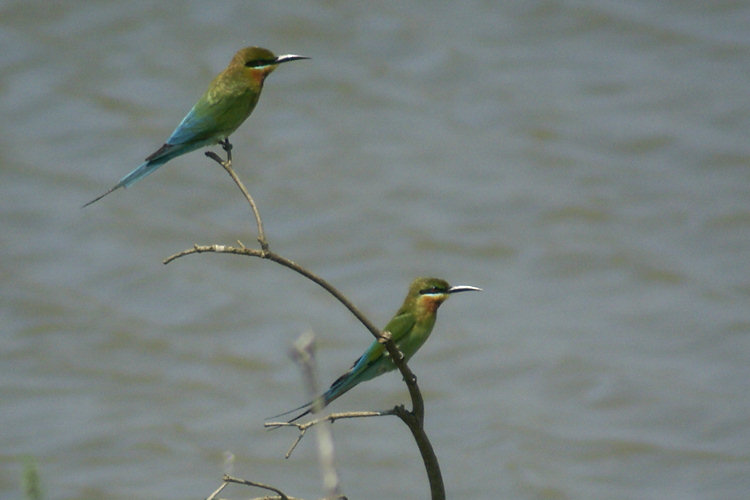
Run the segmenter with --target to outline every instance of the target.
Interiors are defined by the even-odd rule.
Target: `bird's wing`
[[[393,365],[385,357],[385,346],[376,340],[370,346],[353,364],[349,370],[334,381],[329,388],[323,395],[325,406],[360,383],[393,369]],[[386,326],[386,330],[391,332],[393,341],[398,342],[406,336],[412,329],[416,321],[412,313],[404,313],[395,316]],[[304,413],[294,417],[290,422],[298,419],[309,413],[310,401],[308,403],[297,408],[271,418],[283,416],[298,410],[306,409]]]
[[[225,107],[231,99],[221,99],[209,100],[205,94],[193,107],[183,119],[167,140],[166,145],[172,146],[189,143],[202,141],[212,138],[220,127],[218,120],[222,115],[221,108]]]
[[[245,120],[257,103],[260,91],[254,92],[240,80],[238,81],[219,75],[180,123],[167,141],[167,144],[172,145],[204,141],[214,138],[218,140],[231,133]]]
[[[167,140],[161,147],[146,158],[144,162],[162,164],[170,159],[198,148],[218,142],[218,122],[215,114],[210,111],[210,107],[206,103],[202,97],[183,119]]]
[[[412,313],[403,313],[393,317],[390,322],[386,325],[385,330],[391,333],[392,339],[397,345],[402,340],[413,327],[416,321]],[[386,351],[385,346],[381,343],[375,340],[368,349],[352,366],[350,372],[357,373],[363,372],[375,364],[382,358]],[[372,375],[377,376],[378,372]]]
[[[395,316],[394,316],[386,326],[384,330],[390,332],[394,342],[398,344],[412,329],[416,323],[416,319],[413,313],[406,312]]]

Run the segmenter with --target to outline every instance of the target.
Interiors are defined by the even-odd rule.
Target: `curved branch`
[[[290,497],[289,497],[283,492],[279,489],[275,487],[261,483],[240,478],[236,478],[226,474],[223,477],[223,481],[226,483],[233,483],[256,487],[267,490],[272,491],[278,495],[283,500],[294,500]]]
[[[392,340],[389,332],[384,332],[383,337],[385,346],[394,363],[401,373],[409,391],[412,402],[412,411],[406,410],[403,405],[396,406],[393,411],[407,426],[411,432],[419,449],[428,477],[432,500],[445,500],[445,490],[438,460],[433,448],[424,430],[424,404],[422,396],[417,384],[417,379],[406,363],[402,354]]]
[[[243,245],[236,247],[225,245],[199,245],[195,244],[191,249],[183,250],[164,259],[163,264],[168,264],[177,259],[188,255],[202,253],[225,253],[257,257],[275,262],[294,271],[321,286],[347,308],[370,332],[374,336],[379,339],[382,334],[352,302],[330,283],[298,264],[272,251],[248,248]]]
[[[257,239],[263,251],[268,251],[268,243],[266,239],[262,221],[256,204],[246,188],[234,171],[232,167],[232,145],[227,138],[219,143],[227,154],[227,159],[224,160],[215,153],[211,151],[206,152],[205,155],[215,161],[224,168],[231,177],[240,190],[250,206],[256,221],[258,233]]]
[[[231,145],[228,139],[220,143],[227,153],[227,159],[223,160],[215,153],[208,151],[205,155],[220,164],[231,177],[242,193],[251,208],[257,224],[260,249],[247,248],[239,241],[239,247],[220,245],[195,245],[191,248],[174,254],[163,261],[165,265],[177,259],[188,255],[200,253],[226,253],[258,257],[270,260],[290,269],[319,285],[346,307],[357,319],[378,341],[383,343],[395,365],[401,373],[409,391],[412,402],[412,411],[408,411],[401,405],[388,412],[378,412],[382,414],[395,414],[405,423],[410,430],[417,444],[425,466],[429,481],[432,500],[445,500],[445,491],[438,461],[430,442],[424,430],[424,403],[414,375],[407,365],[402,354],[392,340],[389,332],[381,332],[352,302],[330,283],[295,262],[271,251],[266,239],[260,214],[252,197],[232,168]],[[306,428],[298,427],[301,432],[290,453],[302,437]]]

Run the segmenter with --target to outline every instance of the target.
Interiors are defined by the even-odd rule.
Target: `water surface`
[[[24,456],[35,458],[48,498],[206,498],[224,472],[280,486],[290,495],[313,498],[322,494],[312,440],[304,442],[290,461],[282,459],[293,435],[262,430],[262,419],[305,400],[299,374],[286,354],[291,341],[308,328],[319,336],[320,379],[333,381],[371,340],[348,313],[316,286],[267,261],[215,255],[190,256],[164,267],[162,259],[195,243],[254,244],[253,224],[235,188],[223,172],[197,152],[173,161],[145,180],[82,211],[79,206],[114,183],[160,145],[237,48],[254,44],[314,58],[283,66],[269,78],[258,108],[233,138],[236,168],[260,205],[272,249],[307,266],[339,287],[378,324],[384,324],[399,305],[412,277],[428,274],[485,288],[482,294],[460,294],[444,305],[433,337],[412,363],[427,403],[427,428],[441,462],[448,494],[455,498],[589,499],[745,498],[750,490],[750,279],[750,141],[750,37],[746,28],[750,9],[742,2],[468,2],[447,6],[429,2],[352,4],[348,2],[225,3],[5,2],[0,6],[0,174],[2,313],[0,344],[0,497],[17,498]],[[335,424],[337,463],[349,498],[428,498],[425,475],[407,432],[392,420]],[[361,386],[331,407],[336,410],[389,408],[407,398],[396,374]],[[238,487],[225,495],[237,499],[262,494]]]

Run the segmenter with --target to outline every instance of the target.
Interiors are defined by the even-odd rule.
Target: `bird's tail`
[[[164,163],[165,161],[154,160],[156,161],[147,161],[122,178],[118,183],[102,194],[82,206],[84,208],[92,204],[118,189],[128,187],[151,173]]]
[[[268,420],[274,420],[283,417],[300,410],[305,410],[285,422],[288,424],[290,424],[298,420],[312,412],[312,401],[298,407],[273,416],[265,418]],[[267,430],[273,430],[277,429],[282,426],[281,424],[275,425],[267,424]]]
[[[320,397],[322,400],[322,406],[323,408],[359,383],[353,375],[352,369],[335,381]],[[279,418],[291,414],[300,410],[305,410],[285,422],[292,423],[309,414],[312,412],[312,400],[303,405],[268,418],[268,420]],[[278,428],[280,426],[271,426],[270,429]]]
[[[297,415],[286,421],[288,423],[292,423],[309,414],[312,410],[312,401],[305,404],[295,408],[273,416],[267,418],[267,420],[274,420],[280,417],[284,417],[300,410],[305,410]],[[269,429],[274,429],[280,426],[273,426]]]
[[[121,183],[123,182],[118,182],[118,183],[102,194],[98,196],[92,200],[82,205],[82,209],[98,201],[109,194],[120,188],[125,186]]]
[[[118,184],[122,185],[124,187],[128,187],[150,174],[167,161],[152,160],[145,162],[121,179]]]

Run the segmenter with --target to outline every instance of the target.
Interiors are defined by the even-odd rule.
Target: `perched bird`
[[[402,305],[395,315],[386,326],[384,330],[390,332],[392,339],[407,361],[412,357],[428,338],[434,326],[438,307],[453,293],[468,291],[481,291],[481,289],[473,286],[451,286],[442,279],[421,277],[414,280]],[[371,379],[396,368],[384,345],[376,340],[370,346],[361,357],[357,359],[349,370],[334,381],[328,390],[322,396],[323,407],[327,405],[360,383]],[[274,418],[286,415],[305,408],[305,411],[290,420],[292,422],[312,412],[312,401],[304,405],[275,416]]]
[[[203,147],[213,145],[225,140],[246,120],[257,104],[265,79],[280,63],[309,58],[297,55],[276,56],[269,50],[258,47],[246,47],[236,53],[227,67],[213,79],[207,90],[183,119],[163,146],[146,158],[144,163],[123,178],[109,190],[82,206],[88,206],[121,187],[127,187],[151,173],[171,159]]]

